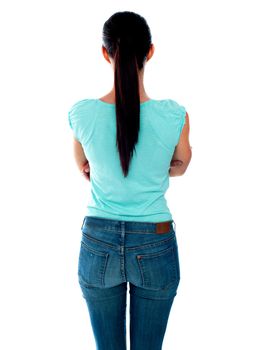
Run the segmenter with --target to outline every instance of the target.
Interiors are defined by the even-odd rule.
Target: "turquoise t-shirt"
[[[91,189],[86,208],[85,215],[118,220],[148,222],[159,222],[171,220],[172,216],[166,201],[165,194],[169,186],[169,169],[174,150],[179,141],[180,135],[185,122],[186,111],[185,107],[170,99],[157,100],[151,99],[140,104],[140,124],[139,139],[130,164],[128,176],[125,178],[122,173],[116,141],[116,127],[115,104],[110,104],[97,99],[90,98],[81,100],[72,105],[68,113],[69,124],[73,131],[74,136],[81,144],[90,165],[90,183]]]

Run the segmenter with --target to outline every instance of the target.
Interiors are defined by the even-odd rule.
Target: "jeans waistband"
[[[90,216],[85,216],[82,224],[81,231],[86,225],[88,226],[93,225],[93,227],[99,227],[105,230],[119,231],[123,230],[136,233],[158,233],[158,234],[171,232],[172,231],[176,232],[176,225],[173,219],[168,221],[155,223],[151,222],[147,222],[127,221],[110,219]]]

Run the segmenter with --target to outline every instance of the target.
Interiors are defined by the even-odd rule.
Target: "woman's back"
[[[73,130],[75,138],[81,143],[90,166],[91,195],[87,203],[87,210],[85,215],[113,219],[130,221],[157,222],[172,220],[172,215],[165,198],[165,193],[169,186],[169,172],[170,164],[175,148],[179,141],[182,129],[185,123],[186,111],[184,107],[173,100],[169,99],[158,100],[152,99],[140,104],[140,125],[139,138],[130,165],[128,176],[123,176],[116,144],[116,129],[115,104],[110,104],[98,99],[84,99],[74,104],[69,111],[69,122]]]

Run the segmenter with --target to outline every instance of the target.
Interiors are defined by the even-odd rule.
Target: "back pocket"
[[[172,246],[162,251],[154,253],[145,254],[141,254],[135,255],[139,266],[142,280],[142,286],[147,289],[158,290],[170,288],[173,284],[173,287],[177,288],[180,278],[179,261],[176,241]]]
[[[78,272],[79,282],[81,286],[104,287],[104,280],[105,272],[109,254],[105,252],[94,249],[88,246],[82,241],[81,242],[78,266]]]

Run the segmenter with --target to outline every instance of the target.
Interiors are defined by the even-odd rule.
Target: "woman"
[[[169,177],[183,175],[191,159],[191,148],[189,144],[189,117],[184,107],[171,99],[159,100],[152,99],[147,95],[143,83],[144,67],[154,53],[150,30],[145,19],[136,13],[125,11],[115,13],[104,23],[102,53],[107,62],[111,64],[114,72],[114,87],[108,94],[98,99],[84,99],[74,104],[69,111],[69,122],[74,134],[74,155],[79,168],[91,183],[91,195],[81,228],[82,233],[78,267],[79,284],[87,304],[96,344],[98,350],[126,350],[126,308],[127,282],[129,282],[130,304],[130,344],[132,350],[161,350],[170,311],[180,280],[180,268],[175,223],[164,196],[169,184]]]

